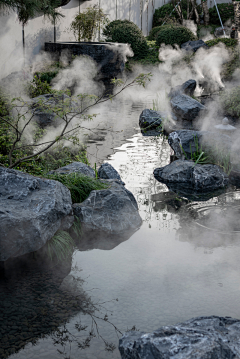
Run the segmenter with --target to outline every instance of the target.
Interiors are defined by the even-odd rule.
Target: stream
[[[231,186],[223,193],[206,201],[193,201],[183,198],[168,190],[167,186],[156,181],[153,176],[153,169],[169,164],[171,151],[166,138],[161,136],[145,136],[140,132],[138,124],[139,115],[144,108],[151,106],[151,98],[142,103],[120,102],[102,110],[97,130],[92,133],[88,142],[88,155],[91,165],[99,165],[105,161],[109,162],[119,173],[127,189],[133,193],[139,205],[139,212],[144,224],[130,238],[114,239],[109,243],[103,238],[97,238],[90,243],[80,243],[80,247],[73,254],[71,266],[57,286],[50,279],[27,272],[23,286],[20,282],[15,283],[15,288],[11,293],[11,298],[6,296],[4,304],[9,312],[8,320],[0,328],[0,338],[4,338],[6,332],[12,331],[13,339],[20,335],[20,346],[15,350],[9,339],[8,355],[2,351],[3,358],[20,359],[55,359],[59,358],[108,359],[120,359],[118,348],[118,340],[121,335],[115,329],[123,332],[134,327],[138,330],[150,332],[164,325],[176,324],[197,316],[214,315],[240,317],[240,225],[239,221],[240,207],[240,191]],[[30,308],[37,319],[44,315],[45,306],[52,306],[49,313],[53,311],[56,298],[60,296],[58,287],[62,281],[66,281],[66,288],[79,291],[79,295],[86,296],[96,310],[95,315],[104,319],[96,319],[99,336],[93,337],[88,342],[84,342],[84,338],[88,337],[93,322],[91,316],[68,310],[63,297],[59,303],[58,314],[62,314],[64,324],[58,325],[59,331],[53,329],[51,333],[45,332],[35,325],[35,341],[29,341],[24,344],[24,326],[21,312],[24,307],[24,294],[33,293]],[[35,308],[41,298],[41,312]]]

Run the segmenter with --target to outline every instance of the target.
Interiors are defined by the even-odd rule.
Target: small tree
[[[0,133],[0,144],[4,142],[4,149],[0,155],[0,161],[1,165],[11,168],[17,168],[22,164],[34,160],[49,150],[63,141],[70,141],[70,143],[79,144],[78,135],[79,131],[84,128],[81,123],[84,120],[90,120],[97,115],[89,115],[88,112],[94,106],[105,102],[114,98],[125,89],[135,85],[141,85],[145,86],[146,81],[150,80],[150,73],[148,74],[141,74],[129,83],[125,83],[121,80],[112,80],[113,84],[121,87],[114,95],[106,98],[105,93],[100,96],[81,94],[75,97],[68,97],[61,92],[52,94],[55,104],[53,106],[53,101],[49,101],[43,97],[33,103],[26,102],[19,98],[14,99],[6,106],[0,97],[0,129],[4,129],[3,134]],[[35,117],[40,109],[47,113],[55,114],[55,118],[58,123],[55,136],[52,140],[48,139],[44,143],[41,136],[41,128],[37,127]],[[29,141],[30,132],[32,137],[31,141]]]
[[[100,32],[102,27],[108,22],[106,16],[103,12],[103,10],[95,5],[94,6],[90,6],[83,12],[76,15],[73,21],[70,26],[70,30],[72,31],[74,35],[76,40],[79,42],[82,40],[87,41],[92,41],[96,34],[98,30],[100,34]]]

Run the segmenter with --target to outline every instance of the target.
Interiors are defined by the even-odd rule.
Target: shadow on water
[[[4,359],[9,357],[18,358],[18,352],[25,348],[33,348],[39,341],[50,340],[50,346],[56,353],[52,356],[67,358],[73,345],[79,349],[89,348],[93,337],[100,336],[105,346],[106,350],[111,351],[115,349],[114,345],[106,341],[98,330],[98,322],[103,321],[110,323],[107,316],[102,315],[102,310],[107,311],[100,302],[94,303],[88,293],[83,290],[82,286],[84,281],[79,274],[81,270],[76,266],[72,268],[72,255],[60,263],[56,258],[49,260],[44,246],[40,251],[7,260],[2,267],[0,279],[0,296],[1,300],[0,311],[0,358]],[[70,319],[74,319],[74,330],[66,326]],[[88,316],[88,324],[81,324],[81,316]],[[46,353],[48,358],[52,357],[48,346]],[[45,352],[44,344],[41,351],[42,356]],[[25,352],[22,357],[28,357]],[[115,330],[119,330],[112,324]]]

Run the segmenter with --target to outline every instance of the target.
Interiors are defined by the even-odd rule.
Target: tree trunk
[[[196,19],[196,23],[199,24],[200,22],[199,16],[196,6],[194,2],[194,0],[191,0],[191,1],[194,11]]]
[[[234,14],[235,30],[235,38],[238,38],[238,32],[240,28],[240,3],[237,1],[233,1],[234,10]]]
[[[207,3],[207,0],[202,0],[202,5],[204,16],[204,23],[205,25],[209,25],[209,11]]]
[[[23,53],[24,65],[25,67],[25,31],[24,24],[22,24],[22,39],[23,49]]]

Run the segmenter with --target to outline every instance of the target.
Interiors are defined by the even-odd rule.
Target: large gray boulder
[[[134,331],[130,331],[125,333],[119,342],[119,348],[122,359],[227,359],[240,358],[240,320],[224,317],[211,316],[209,317],[198,317],[176,325],[164,326],[151,333],[146,333]]]
[[[204,41],[202,40],[198,40],[194,41],[190,41],[186,42],[181,45],[181,49],[184,49],[186,51],[191,51],[195,52],[200,48],[208,49],[208,47]]]
[[[38,250],[60,229],[69,229],[73,222],[72,203],[70,191],[63,185],[59,182],[51,180],[39,178],[16,170],[0,167],[0,226],[1,230],[0,237],[0,261],[5,261],[11,257],[15,257]]]
[[[184,94],[185,93],[178,93],[170,99],[170,103],[172,108],[173,113],[175,114],[178,120],[183,120],[192,121],[196,119],[199,115],[204,113],[206,111],[206,107],[196,100],[189,96]]]
[[[138,206],[133,194],[129,191],[117,180],[103,180],[109,187],[103,190],[96,190],[92,191],[87,199],[83,202],[79,204],[75,203],[73,206],[74,215],[80,219],[83,231],[93,231],[104,232],[107,234],[120,234],[130,230],[139,228],[142,222],[141,218],[138,212]]]
[[[63,167],[56,169],[58,170],[51,171],[48,173],[52,174],[56,173],[57,174],[61,174],[65,175],[66,174],[77,173],[94,178],[96,177],[95,171],[89,166],[81,162],[74,162],[72,163],[67,165]]]
[[[182,93],[189,96],[193,96],[197,85],[196,81],[192,79],[189,79],[189,80],[185,82],[181,85],[175,87],[171,89],[170,94],[169,92],[169,97],[171,98],[175,96],[180,93]]]
[[[183,130],[179,130],[171,133],[168,138],[168,142],[175,154],[179,159],[184,157],[184,153],[190,160],[192,154],[197,151],[203,151],[212,155],[216,157],[220,157],[222,153],[229,154],[231,151],[231,138],[227,135],[215,132],[205,131]]]
[[[154,172],[154,177],[160,182],[174,184],[183,186],[196,191],[205,192],[214,191],[224,187],[228,185],[228,177],[219,166],[211,164],[196,164],[192,161],[177,160],[164,167],[155,169]]]
[[[111,164],[107,163],[103,163],[98,170],[98,178],[103,179],[116,179],[120,181],[124,186],[125,184],[121,179],[121,178],[119,174],[116,170]]]

